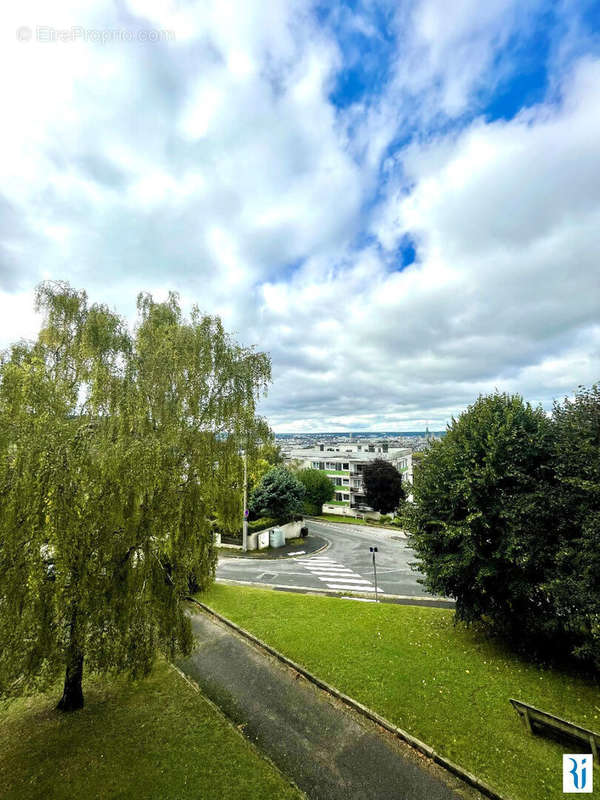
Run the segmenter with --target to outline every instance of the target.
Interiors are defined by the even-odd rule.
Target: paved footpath
[[[482,798],[480,794],[387,733],[320,690],[291,669],[204,613],[200,612],[192,616],[193,631],[200,641],[192,656],[178,662],[178,666],[228,715],[261,750],[313,800],[453,800]]]

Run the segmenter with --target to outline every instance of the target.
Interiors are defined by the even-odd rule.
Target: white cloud
[[[376,215],[373,229],[386,251],[378,258],[372,251],[364,282],[356,281],[360,262],[340,273],[333,282],[289,286],[270,287],[276,305],[287,308],[295,297],[298,325],[304,331],[302,353],[307,354],[307,343],[322,336],[319,319],[335,319],[343,329],[323,346],[334,373],[331,384],[339,389],[323,402],[334,421],[342,409],[352,417],[358,396],[361,409],[370,404],[373,412],[361,418],[377,427],[391,414],[391,420],[412,420],[412,405],[438,421],[453,404],[467,404],[480,392],[502,389],[525,392],[528,397],[549,406],[553,398],[596,379],[600,353],[598,338],[600,283],[597,255],[600,250],[600,120],[596,99],[600,91],[600,62],[583,61],[564,83],[561,107],[541,106],[508,122],[476,122],[457,137],[452,135],[426,146],[412,145],[401,154],[405,179],[414,187],[407,195],[404,184],[390,185],[388,195]],[[387,272],[395,249],[406,234],[418,240],[419,262],[400,272]],[[290,381],[282,382],[280,406],[290,393]],[[310,360],[301,379],[310,386]],[[307,291],[322,302],[305,301]],[[342,398],[350,385],[354,396]]]
[[[341,113],[329,99],[344,58],[333,30],[319,23],[308,1],[193,3],[130,1],[118,7],[103,1],[84,11],[68,1],[49,8],[33,2],[6,10],[0,82],[11,113],[5,121],[0,159],[0,345],[33,333],[32,286],[42,278],[64,278],[132,317],[137,291],[180,290],[186,308],[196,301],[205,312],[219,313],[239,338],[272,353],[275,381],[263,409],[276,429],[436,427],[481,392],[504,387],[545,403],[593,379],[600,346],[598,329],[600,198],[600,62],[583,58],[568,79],[561,73],[549,102],[522,112],[509,122],[475,120],[461,129],[439,125],[473,112],[475,98],[507,76],[497,54],[531,26],[538,3],[460,1],[452,10],[433,0],[389,6],[396,43],[387,86]],[[174,31],[174,42],[46,43],[16,41],[15,28],[40,24],[133,30],[141,27]],[[397,272],[394,253],[405,235],[417,242],[418,263]],[[366,11],[344,16],[347,29],[375,39],[380,35]],[[570,33],[569,56],[555,57],[561,71],[572,60],[581,31]],[[412,142],[391,158],[386,150],[405,130]],[[375,237],[356,250],[356,237],[365,232]],[[381,202],[369,212],[376,192]]]

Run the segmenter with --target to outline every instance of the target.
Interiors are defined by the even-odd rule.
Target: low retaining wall
[[[269,528],[248,535],[247,540],[247,546],[248,550],[262,549],[262,547],[268,546],[268,538],[265,544],[262,544],[258,541],[262,534],[268,534],[274,527],[278,527],[284,532],[285,540],[287,541],[291,539],[298,538],[300,535],[300,530],[305,522],[301,521],[287,523],[279,526],[272,526]]]

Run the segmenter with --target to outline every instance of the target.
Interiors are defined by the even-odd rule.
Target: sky
[[[134,321],[136,294],[145,290],[162,300],[169,289],[179,292],[183,307],[219,315],[238,341],[271,354],[274,382],[258,408],[275,431],[440,429],[482,393],[506,390],[550,410],[552,402],[600,379],[600,4],[596,1],[478,0],[370,0],[342,3],[295,0],[115,0],[22,2],[3,5],[0,48],[3,121],[0,130],[0,347],[36,335],[40,322],[33,309],[33,289],[42,280],[65,280]]]

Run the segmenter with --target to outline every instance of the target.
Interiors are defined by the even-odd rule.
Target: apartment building
[[[294,463],[302,468],[320,469],[331,480],[335,487],[335,499],[326,505],[328,511],[346,515],[356,511],[368,511],[364,489],[362,474],[365,466],[377,458],[383,459],[393,464],[408,482],[412,483],[412,450],[408,448],[391,448],[384,442],[374,442],[358,443],[343,443],[337,446],[319,444],[318,448],[291,450],[286,456],[286,460]]]

